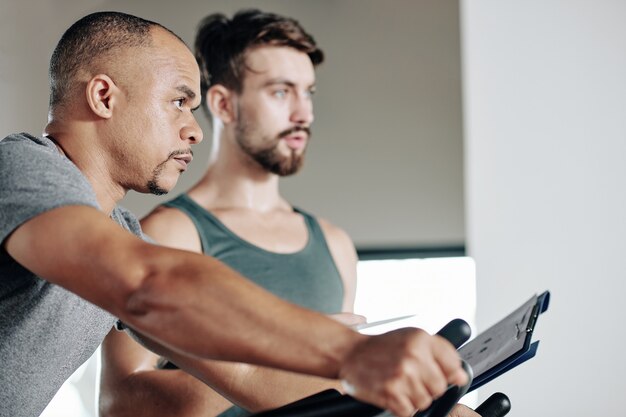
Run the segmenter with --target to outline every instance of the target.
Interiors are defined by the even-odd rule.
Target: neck
[[[281,197],[279,190],[279,177],[275,174],[268,172],[255,162],[236,145],[232,141],[220,140],[218,146],[214,145],[209,161],[209,166],[203,178],[190,190],[189,194],[207,208],[217,209],[244,208],[265,212],[277,209],[290,209],[290,205]]]
[[[95,134],[85,131],[78,126],[70,126],[51,120],[44,130],[44,136],[50,139],[55,145],[60,153],[70,160],[85,176],[94,190],[98,202],[101,208],[106,214],[110,214],[119,201],[123,198],[127,191],[120,184],[116,184],[111,175],[112,170],[108,169],[107,160],[94,141]]]
[[[44,134],[44,137],[46,137],[51,140],[56,147],[59,153],[60,153],[64,156],[71,161],[72,160],[71,158],[60,143],[51,135],[47,134]]]

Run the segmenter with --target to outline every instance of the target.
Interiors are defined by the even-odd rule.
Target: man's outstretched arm
[[[134,328],[172,351],[195,357],[245,362],[330,378],[343,378],[356,387],[356,397],[392,411],[401,416],[410,415],[414,409],[424,408],[451,383],[462,384],[466,379],[456,352],[447,341],[418,330],[405,330],[381,336],[363,336],[324,316],[283,301],[248,281],[215,259],[197,254],[149,244],[125,231],[96,209],[83,206],[66,206],[38,215],[19,226],[4,242],[7,252],[20,264],[45,279],[61,286],[112,313]]]
[[[212,357],[227,360],[245,358],[268,366],[285,367],[305,372],[328,374],[336,369],[349,348],[361,339],[357,334],[315,313],[284,302],[248,281],[228,267],[212,258],[192,253],[149,244],[121,228],[95,208],[72,206],[52,210],[31,219],[15,230],[5,242],[7,251],[16,261],[43,278],[64,287],[110,312],[141,333],[172,350],[206,358]],[[309,320],[322,322],[319,336],[326,334],[337,336],[337,341],[329,340],[327,345],[310,341],[309,330],[315,335],[316,329],[306,328]],[[288,346],[300,343],[309,359],[304,359]],[[277,359],[274,351],[280,347],[282,359]],[[285,325],[283,317],[290,317],[291,326]]]
[[[292,373],[247,364],[193,359],[186,356],[176,363],[195,374],[197,378],[182,370],[165,370],[155,368],[159,356],[145,349],[125,333],[113,330],[107,337],[102,346],[102,362],[99,409],[101,417],[150,416],[161,414],[184,416],[216,416],[235,404],[253,412],[274,408],[326,389],[340,387],[338,381]]]
[[[208,387],[205,383],[182,370],[168,370],[154,369],[159,356],[148,351],[139,345],[123,332],[113,330],[102,345],[103,360],[110,364],[101,372],[99,414],[103,417],[145,417],[157,415],[175,415],[181,417],[209,417],[216,416],[232,406],[231,402]],[[203,368],[202,364],[185,363],[186,367],[199,374],[200,378],[210,384],[210,380],[216,377],[217,384],[225,389],[225,394],[232,391],[231,401],[243,405],[247,409],[254,412],[278,407],[327,388],[338,388],[336,382],[242,364],[221,363],[214,361],[204,361],[207,368]],[[450,417],[480,417],[477,413],[465,406],[459,405],[452,410]],[[234,386],[229,386],[229,378],[240,377],[240,381],[230,381]],[[248,382],[251,386],[236,386]],[[220,375],[220,363],[222,367],[223,374]]]

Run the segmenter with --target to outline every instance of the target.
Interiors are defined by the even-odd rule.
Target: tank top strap
[[[229,234],[220,221],[208,211],[198,204],[185,193],[163,204],[163,206],[178,209],[188,216],[194,224],[201,241],[202,249],[203,253],[210,253],[210,243],[214,237],[208,234],[213,233]],[[207,228],[205,224],[210,223],[213,227]]]
[[[294,212],[298,213],[303,216],[308,230],[310,243],[307,247],[311,250],[324,253],[332,258],[332,254],[330,251],[326,237],[316,217],[305,211],[295,206],[293,208]]]

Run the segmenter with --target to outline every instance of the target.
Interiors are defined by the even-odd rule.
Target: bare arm
[[[172,351],[193,357],[245,362],[330,378],[344,378],[356,387],[357,397],[391,410],[400,416],[408,416],[416,408],[424,408],[451,383],[462,384],[467,380],[453,346],[438,337],[432,337],[419,330],[407,330],[380,336],[363,336],[319,314],[283,301],[251,283],[229,268],[212,258],[189,252],[147,244],[121,228],[96,209],[83,206],[66,206],[41,214],[18,227],[4,243],[7,251],[20,264],[42,277],[73,292],[117,316],[131,326]]]
[[[102,345],[102,357],[103,367],[101,371],[98,409],[100,417],[145,417],[159,415],[169,415],[183,417],[205,417],[216,416],[232,405],[229,401],[206,387],[204,383],[182,370],[159,370],[155,368],[158,356],[140,345],[124,332],[112,330]]]
[[[338,381],[301,375],[250,365],[221,362],[179,359],[176,364],[184,366],[200,379],[227,397],[228,401],[211,388],[185,372],[169,370],[156,370],[155,365],[158,357],[124,334],[114,331],[103,344],[103,361],[100,397],[100,407],[102,415],[119,417],[124,415],[149,416],[157,414],[166,409],[177,415],[199,415],[197,409],[203,407],[203,415],[216,415],[231,405],[231,401],[251,411],[275,408],[303,397],[330,388],[340,389]],[[193,223],[178,210],[160,208],[142,221],[143,228],[149,235],[164,245],[182,248],[200,252],[201,248]]]
[[[316,313],[283,301],[250,282],[215,259],[185,251],[176,250],[146,243],[121,228],[98,210],[83,206],[71,206],[51,210],[28,221],[16,229],[5,242],[8,253],[18,262],[38,275],[75,293],[112,313],[134,328],[171,350],[200,357],[228,360],[244,360],[260,364],[331,377],[336,376],[343,357],[363,337]],[[327,344],[314,342],[329,338]],[[281,351],[280,358],[271,352]],[[320,325],[311,329],[311,322]],[[290,317],[288,324],[282,317]],[[300,345],[300,350],[291,348]]]
[[[159,352],[171,358],[176,364],[190,373],[179,370],[163,370],[155,368],[158,356],[147,350],[123,332],[111,331],[102,346],[102,365],[100,392],[100,412],[103,417],[150,416],[168,411],[166,414],[181,416],[217,415],[235,403],[251,411],[258,411],[277,407],[328,388],[340,388],[336,381],[290,373],[246,364],[194,359],[169,352]]]

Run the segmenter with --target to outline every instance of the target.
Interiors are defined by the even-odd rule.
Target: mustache
[[[303,132],[307,134],[307,138],[311,136],[311,131],[310,127],[306,126],[295,126],[282,132],[278,134],[278,139],[283,138],[292,134],[299,132]]]
[[[177,156],[182,155],[191,155],[193,158],[193,152],[191,148],[186,148],[188,149],[182,149],[176,150],[170,153],[168,156],[167,160],[169,160]]]

